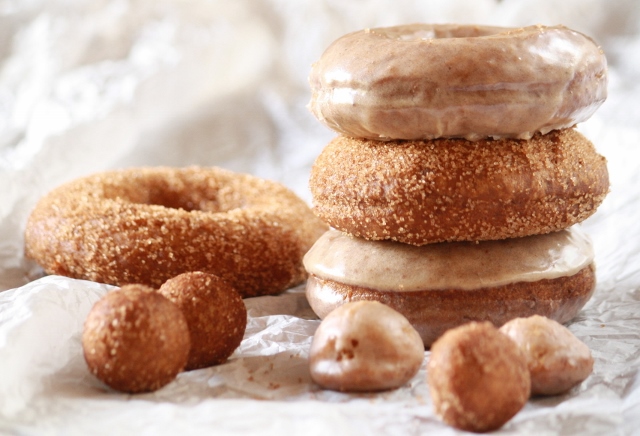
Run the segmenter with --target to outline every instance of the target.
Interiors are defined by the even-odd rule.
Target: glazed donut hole
[[[449,330],[432,345],[427,371],[428,382],[435,412],[445,423],[460,429],[475,432],[484,432],[499,429],[524,407],[530,395],[531,384],[526,358],[516,344],[489,322],[472,322]]]
[[[375,301],[359,301],[347,303],[333,310],[321,323],[314,335],[309,355],[310,372],[313,380],[323,388],[339,391],[362,392],[382,391],[400,387],[409,381],[418,371],[422,363],[424,355],[424,347],[420,336],[403,315],[387,306]]]
[[[518,346],[526,357],[531,379],[531,395],[558,395],[566,392],[586,379],[592,373],[594,361],[588,346],[581,341],[566,327],[554,320],[537,315],[526,318],[517,318],[510,321],[500,327],[500,331],[512,339]]]
[[[83,353],[90,372],[107,385],[115,390],[130,393],[137,393],[154,391],[173,381],[186,365],[190,346],[189,330],[184,316],[177,306],[150,287],[139,285],[127,285],[120,288],[110,291],[93,306],[86,319],[82,336]]]
[[[186,318],[191,340],[191,345],[186,370],[192,370],[212,366],[225,362],[240,344],[243,338],[247,323],[247,311],[242,299],[237,291],[222,279],[214,275],[202,272],[189,272],[177,276],[167,281],[160,287],[159,292],[178,306]]]

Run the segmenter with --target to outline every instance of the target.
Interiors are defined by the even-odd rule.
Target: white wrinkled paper
[[[534,399],[498,432],[502,434],[572,435],[637,434],[640,426],[640,118],[637,102],[640,98],[640,13],[634,0],[569,0],[559,3],[551,0],[455,1],[369,0],[357,2],[296,0],[188,1],[79,0],[74,2],[36,0],[28,2],[0,1],[0,291],[0,379],[0,434],[336,434],[462,434],[440,422],[433,414],[424,366],[406,387],[378,394],[350,394],[325,391],[311,381],[307,361],[309,344],[319,323],[306,301],[302,285],[279,296],[245,299],[249,316],[245,339],[226,364],[180,374],[174,382],[151,394],[127,395],[109,389],[90,374],[84,362],[80,340],[83,322],[92,305],[111,287],[101,284],[55,276],[41,278],[37,266],[22,257],[22,234],[28,213],[40,196],[64,181],[105,169],[145,165],[215,165],[280,181],[309,202],[307,183],[311,163],[334,134],[320,125],[306,110],[309,94],[306,78],[311,65],[330,42],[346,32],[367,27],[415,22],[471,22],[512,26],[561,23],[593,36],[604,48],[610,63],[609,99],[591,119],[578,127],[608,159],[612,191],[598,211],[582,225],[595,243],[598,283],[594,297],[568,327],[591,348],[595,361],[594,372],[585,382],[565,395]]]

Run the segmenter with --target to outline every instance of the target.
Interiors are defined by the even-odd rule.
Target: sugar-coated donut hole
[[[428,382],[435,412],[445,423],[463,430],[481,432],[496,430],[507,422],[524,407],[530,395],[530,377],[525,357],[516,344],[489,322],[471,322],[448,331],[433,344],[427,370]]]
[[[160,287],[159,292],[180,307],[186,319],[189,329],[191,340],[191,347],[186,369],[191,370],[207,367],[222,363],[232,354],[241,342],[247,325],[247,312],[242,299],[237,291],[222,279],[214,275],[201,272],[188,272],[170,279]]]
[[[190,337],[185,317],[177,306],[153,289],[142,285],[127,285],[120,288],[110,291],[93,306],[85,321],[82,340],[84,358],[92,374],[115,390],[132,393],[147,392],[157,390],[172,381],[185,367],[190,347]]]

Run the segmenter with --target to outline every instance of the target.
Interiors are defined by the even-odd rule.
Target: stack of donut
[[[577,226],[596,211],[610,189],[606,161],[574,126],[590,117],[606,98],[607,73],[604,53],[590,38],[561,26],[534,26],[516,29],[465,25],[414,25],[362,30],[337,39],[314,65],[310,77],[312,91],[311,110],[320,121],[340,134],[325,147],[312,167],[310,182],[315,214],[332,227],[305,256],[304,263],[309,275],[306,293],[313,310],[322,318],[345,301],[378,300],[404,314],[420,334],[427,347],[446,330],[472,320],[490,321],[498,327],[512,318],[542,315],[563,323],[571,320],[591,297],[596,283],[591,242]]]

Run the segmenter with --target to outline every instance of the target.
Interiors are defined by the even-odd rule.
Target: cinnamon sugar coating
[[[382,302],[405,316],[422,337],[425,347],[430,347],[434,341],[446,331],[470,321],[489,321],[498,327],[515,318],[541,315],[561,323],[565,323],[574,318],[591,297],[595,289],[595,269],[593,264],[573,275],[554,279],[545,279],[533,282],[520,282],[494,287],[482,287],[475,290],[448,289],[400,292],[394,291],[381,291],[354,285],[350,285],[310,275],[307,283],[306,294],[312,309],[321,319],[325,317],[334,309],[348,302],[364,300],[370,300]]]
[[[217,168],[137,168],[101,173],[73,181],[57,188],[41,199],[29,217],[25,234],[25,252],[49,273],[118,285],[133,283],[145,284],[157,288],[168,279],[188,271],[202,271],[218,275],[236,289],[243,297],[278,293],[304,280],[306,275],[301,262],[303,255],[327,228],[313,214],[305,203],[285,187],[274,182]]]
[[[441,137],[462,137],[473,140],[489,137],[514,137],[527,139],[537,132],[546,133],[554,129],[568,128],[589,118],[606,99],[607,63],[602,51],[589,37],[562,26],[533,26],[514,28],[451,24],[413,24],[393,27],[367,29],[344,35],[329,46],[313,67],[309,79],[312,95],[309,109],[321,122],[342,135],[380,140],[401,139],[431,139]]]
[[[210,274],[199,272],[188,272],[170,279],[160,287],[159,292],[178,306],[185,316],[191,339],[191,345],[186,370],[192,370],[212,366],[225,362],[240,344],[243,338],[247,323],[247,312],[243,301],[238,292],[220,278]]]
[[[435,412],[444,422],[459,429],[476,432],[485,432],[498,429],[508,421],[524,407],[530,395],[530,378],[525,357],[517,346],[505,335],[501,333],[489,322],[471,322],[447,332],[433,345],[427,368],[428,382]]]
[[[388,239],[415,245],[449,241],[497,240],[546,233],[570,227],[592,215],[608,193],[609,181],[605,158],[598,154],[590,141],[574,129],[566,129],[535,136],[529,140],[508,139],[469,141],[461,139],[443,139],[419,141],[378,141],[338,136],[327,145],[315,161],[310,178],[314,209],[318,216],[333,227],[351,235],[373,240]]]
[[[114,389],[125,392],[134,393],[154,391],[171,382],[185,366],[190,346],[189,332],[185,318],[177,306],[151,288],[141,285],[127,285],[109,292],[93,306],[85,321],[82,339],[84,357],[91,371],[95,376]]]

